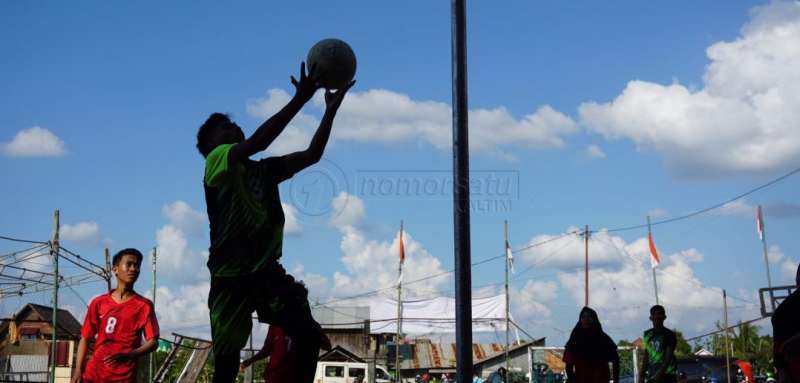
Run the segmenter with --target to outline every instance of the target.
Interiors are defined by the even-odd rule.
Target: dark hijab
[[[571,353],[582,359],[600,363],[604,362],[608,362],[618,358],[617,351],[617,346],[607,334],[603,332],[597,313],[592,309],[588,307],[584,307],[581,311],[578,322],[574,328],[566,345],[566,351]],[[584,329],[580,323],[580,317],[586,312],[593,318],[591,327]]]

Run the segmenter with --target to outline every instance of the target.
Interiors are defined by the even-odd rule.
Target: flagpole
[[[401,220],[399,239],[400,259],[398,265],[398,276],[397,299],[397,317],[396,340],[396,349],[395,368],[397,376],[397,381],[400,382],[402,378],[401,376],[400,361],[400,344],[402,320],[402,302],[401,298],[402,286],[402,267],[404,260],[403,227],[403,221]]]
[[[508,233],[508,223],[506,219],[504,222],[504,243],[506,256],[505,269],[505,305],[506,327],[506,345],[505,349],[506,369],[508,371],[510,367],[509,350],[510,346],[509,343],[509,313],[510,309],[509,304],[509,264],[511,260],[509,256],[511,251],[509,244]]]
[[[766,241],[766,237],[765,226],[762,211],[761,205],[759,205],[757,209],[757,224],[762,245],[767,275],[768,284],[770,295],[770,300],[773,313],[775,309],[775,304],[773,296],[771,277],[769,262],[768,257],[768,249]]]
[[[654,289],[655,295],[656,305],[659,305],[658,289],[656,273],[655,266],[650,269],[652,270],[653,278]],[[651,241],[652,236],[651,225],[650,217],[648,214],[647,218],[648,232],[648,241]],[[652,253],[651,256],[652,258]]]
[[[584,233],[585,255],[585,306],[589,308],[589,265],[588,256],[589,258],[588,248],[589,232],[588,225],[586,225]]]

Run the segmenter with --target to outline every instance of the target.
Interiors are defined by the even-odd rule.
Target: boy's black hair
[[[226,114],[216,112],[211,114],[204,124],[199,129],[197,133],[197,141],[196,146],[198,150],[204,158],[215,148],[210,147],[209,142],[210,136],[214,129],[224,123],[231,123],[230,117]]]
[[[138,250],[134,248],[127,248],[119,251],[113,256],[112,261],[112,265],[116,266],[124,255],[131,255],[136,256],[140,265],[143,260],[143,254]]]
[[[661,305],[655,305],[650,308],[650,311],[651,315],[654,311],[658,311],[665,315],[666,315],[666,313],[665,308]]]

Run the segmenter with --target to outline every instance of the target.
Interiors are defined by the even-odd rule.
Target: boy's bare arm
[[[88,341],[83,337],[81,337],[78,346],[76,358],[75,371],[70,382],[77,383],[81,382],[81,378],[85,365],[84,367],[85,358],[87,353],[88,345]]]
[[[129,352],[125,353],[119,353],[108,356],[103,361],[108,364],[119,363],[137,359],[142,356],[148,353],[153,351],[157,348],[158,342],[158,338],[153,338],[146,341],[139,347]]]
[[[240,162],[259,152],[267,149],[272,142],[280,135],[288,124],[300,110],[306,102],[312,98],[319,86],[313,78],[314,68],[311,68],[307,75],[305,69],[305,63],[301,63],[300,81],[298,81],[292,75],[291,80],[296,89],[294,97],[279,111],[260,125],[254,133],[248,138],[232,147],[228,159],[230,164]]]

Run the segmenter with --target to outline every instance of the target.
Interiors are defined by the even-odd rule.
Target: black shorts
[[[260,322],[277,325],[283,328],[292,338],[298,337],[320,336],[321,328],[312,317],[307,297],[308,292],[304,285],[288,275],[283,267],[276,261],[269,264],[265,268],[254,273],[233,277],[212,277],[208,301],[211,323],[213,350],[216,355],[238,354],[246,344],[252,329],[252,312],[256,312]]]

